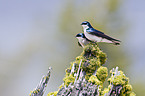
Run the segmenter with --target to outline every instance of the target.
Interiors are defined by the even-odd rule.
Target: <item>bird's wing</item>
[[[78,45],[82,47],[80,43],[78,41]]]
[[[86,41],[92,42],[94,42],[90,40],[86,38],[85,37]]]
[[[93,29],[88,29],[90,30],[86,30],[89,34],[96,35],[96,36],[104,38],[112,41],[113,39],[113,41],[117,41],[121,42],[121,41],[113,38],[107,35],[100,31]]]

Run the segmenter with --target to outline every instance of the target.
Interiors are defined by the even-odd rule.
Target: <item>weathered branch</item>
[[[83,51],[80,56],[76,57],[76,59],[73,63],[72,61],[70,68],[67,68],[66,71],[66,75],[63,80],[64,81],[57,91],[53,92],[49,92],[47,96],[135,96],[134,92],[132,92],[132,87],[129,83],[129,79],[127,78],[123,72],[118,70],[118,67],[114,68],[110,71],[111,75],[109,79],[108,77],[109,86],[107,88],[103,88],[103,84],[106,79],[108,75],[108,71],[107,67],[104,67],[101,65],[105,64],[107,57],[105,53],[99,49],[98,45],[93,43],[91,43],[84,47]],[[42,96],[44,92],[44,89],[49,79],[50,75],[50,68],[47,75],[48,76],[43,77],[43,78],[40,83],[37,87],[30,95],[33,96]]]
[[[102,68],[101,66],[103,63],[102,64],[101,59],[104,63],[106,60],[106,56],[105,55],[100,49],[99,50],[96,44],[89,46],[83,51],[82,55],[77,57],[75,62],[73,62],[72,67],[69,69],[67,69],[67,75],[64,80],[64,84],[59,90],[57,94],[57,96],[100,96],[101,92],[100,93],[102,82],[97,78],[96,73],[98,73],[97,71],[97,67]],[[100,59],[101,56],[104,56],[105,58],[102,58]],[[99,60],[98,61],[98,62],[95,61]],[[107,74],[109,73],[104,73]],[[104,78],[106,78],[105,76]]]
[[[120,85],[114,86],[111,82],[110,84],[111,88],[109,92],[108,91],[108,95],[106,94],[104,95],[111,96],[118,96],[120,94],[122,87],[122,85]],[[113,81],[115,77],[120,75],[120,72],[118,71],[118,67],[116,67],[115,71],[113,67],[112,72],[113,70],[114,74],[112,73],[111,75],[113,78],[112,77]]]
[[[66,75],[64,79],[63,78],[64,83],[63,83],[58,91],[59,92],[51,92],[47,95],[50,96],[127,96],[134,96],[136,95],[132,92],[132,88],[130,84],[129,85],[129,80],[122,71],[118,71],[118,67],[112,69],[111,73],[111,77],[108,80],[109,84],[108,88],[104,88],[104,91],[103,88],[103,83],[107,77],[108,75],[108,71],[107,67],[105,67],[101,66],[105,63],[107,58],[105,53],[104,53],[99,49],[98,45],[93,43],[94,44],[88,44],[88,45],[84,47],[83,51],[80,56],[76,57],[76,59],[73,63],[72,61],[70,68],[66,69]]]
[[[49,67],[48,71],[46,76],[43,76],[40,82],[34,90],[34,92],[33,90],[30,94],[30,96],[42,96],[44,92],[45,88],[47,85],[48,81],[50,77],[51,69],[53,68]]]
[[[81,70],[83,69],[80,69],[82,61],[81,59],[79,66],[78,71],[77,69],[76,77],[74,83],[71,83],[67,86],[63,87],[58,91],[57,96],[92,96],[96,95],[97,96],[97,94],[99,94],[98,90],[97,90],[99,86],[98,86],[86,81],[85,79],[85,75],[83,71]],[[71,73],[73,69],[74,71],[73,65],[72,68]]]

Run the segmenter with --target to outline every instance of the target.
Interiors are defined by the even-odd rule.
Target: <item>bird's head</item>
[[[84,34],[83,33],[79,33],[74,37],[79,38],[86,38]]]
[[[87,21],[85,21],[80,24],[82,25],[84,29],[92,28],[91,24]]]

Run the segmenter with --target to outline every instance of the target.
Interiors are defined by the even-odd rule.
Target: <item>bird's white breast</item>
[[[92,35],[85,31],[87,30],[84,30],[84,32],[84,33],[87,39],[88,39],[95,42],[101,42],[102,38],[100,37],[98,37],[94,35]]]
[[[80,37],[78,37],[79,42],[83,48],[86,44],[88,44],[90,42],[85,39]]]

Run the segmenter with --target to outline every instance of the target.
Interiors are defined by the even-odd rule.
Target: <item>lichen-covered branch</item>
[[[118,67],[117,66],[115,70],[114,68],[110,71],[111,75],[111,76],[108,80],[108,81],[110,84],[107,89],[106,87],[103,92],[103,95],[106,96],[135,96],[135,94],[136,93],[132,92],[132,87],[129,83],[129,77],[128,79],[122,71],[118,71]]]
[[[50,66],[49,68],[46,76],[43,76],[40,82],[36,88],[35,87],[34,92],[33,90],[30,94],[30,96],[43,96],[44,91],[46,86],[47,86],[48,81],[50,77],[50,73],[52,68]]]
[[[132,88],[130,84],[129,85],[129,80],[122,71],[118,71],[118,67],[115,68],[110,71],[111,75],[109,79],[108,80],[109,84],[108,88],[103,88],[103,84],[106,79],[108,75],[108,71],[107,67],[105,67],[102,65],[106,63],[107,57],[105,53],[101,50],[99,49],[98,45],[94,43],[90,43],[84,47],[83,51],[80,56],[76,57],[76,59],[73,63],[72,61],[70,67],[66,69],[66,75],[63,80],[64,81],[63,84],[59,87],[58,91],[48,93],[48,95],[46,96],[134,96],[136,95],[132,92]]]
[[[63,80],[63,82],[61,86],[59,87],[58,91],[53,92],[49,92],[47,96],[136,96],[134,92],[132,92],[132,87],[129,83],[129,79],[127,78],[123,72],[118,70],[118,67],[114,68],[110,71],[111,75],[108,79],[109,84],[107,88],[103,88],[103,84],[106,79],[108,75],[108,71],[107,67],[105,67],[102,65],[106,63],[107,57],[105,53],[103,53],[103,51],[99,49],[98,45],[94,43],[90,43],[84,47],[83,51],[80,56],[76,57],[76,59],[73,63],[72,61],[70,67],[66,69],[66,74]],[[43,77],[40,83],[35,90],[30,93],[30,96],[42,96],[45,88],[49,79],[50,75],[51,68],[49,68],[47,75]]]

